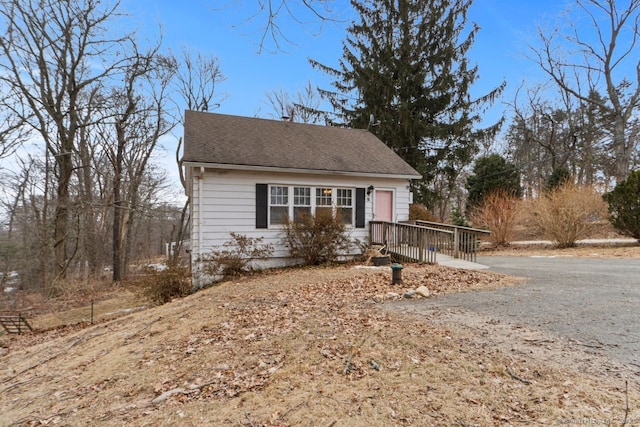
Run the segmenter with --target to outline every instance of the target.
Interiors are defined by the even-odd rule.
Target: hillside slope
[[[125,425],[129,426],[162,425],[200,426],[207,425],[287,426],[292,425],[360,425],[365,426],[531,423],[592,416],[622,419],[625,414],[625,386],[614,378],[588,376],[570,367],[548,367],[541,361],[473,345],[472,337],[463,331],[445,330],[420,317],[384,310],[384,300],[401,298],[404,291],[424,284],[434,294],[507,286],[518,281],[492,273],[456,270],[435,266],[405,266],[403,285],[391,285],[389,269],[315,268],[274,271],[221,284],[173,302],[82,329],[55,330],[29,337],[13,338],[8,342],[9,352],[0,358],[0,425]],[[628,391],[631,402],[640,401],[637,387]],[[626,415],[639,415],[635,406]]]

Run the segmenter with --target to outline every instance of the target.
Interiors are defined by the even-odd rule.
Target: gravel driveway
[[[604,356],[636,373],[640,370],[640,261],[636,259],[607,259],[544,257],[497,257],[478,257],[478,262],[491,267],[491,271],[529,278],[524,284],[490,291],[459,293],[423,300],[407,300],[394,303],[395,308],[420,313],[434,319],[443,318],[443,313],[457,313],[457,317],[448,317],[449,322],[460,322],[463,315],[485,319],[475,325],[481,331],[492,324],[505,324],[512,328],[524,328],[538,331],[576,345],[586,351]]]

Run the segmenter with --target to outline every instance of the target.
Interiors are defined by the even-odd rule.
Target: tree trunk
[[[621,115],[616,115],[615,119],[613,137],[613,146],[615,154],[615,178],[618,183],[627,179],[629,174],[629,168],[631,151],[627,149],[627,140],[625,135],[626,121]]]
[[[177,230],[175,228],[171,235],[169,243],[169,247],[171,250],[171,243],[175,241],[176,243],[175,247],[173,251],[169,250],[169,257],[170,263],[177,264],[182,250],[182,246],[184,238],[186,234],[186,226],[188,222],[187,212],[189,211],[190,201],[189,197],[185,202],[185,203],[181,211],[181,214],[179,222],[176,226]]]
[[[94,175],[96,171],[91,165],[92,156],[89,149],[86,134],[83,134],[78,143],[79,158],[81,162],[82,172],[78,177],[80,181],[81,199],[83,210],[82,212],[84,227],[82,227],[82,234],[84,261],[88,264],[90,275],[96,275],[99,263],[98,258],[98,242],[100,242],[99,229],[96,219],[96,196],[94,192]]]
[[[56,278],[64,278],[65,276],[67,267],[70,261],[67,255],[67,240],[69,228],[69,188],[73,171],[71,153],[71,149],[64,144],[60,153],[56,158],[59,176],[57,188],[57,195],[54,223],[54,248],[56,263]]]
[[[122,171],[124,144],[125,146],[126,141],[121,124],[116,124],[117,142],[117,149],[116,156],[114,160],[114,166],[113,195],[114,200],[113,223],[113,239],[112,243],[113,261],[113,274],[112,278],[114,282],[122,281],[122,257],[121,253],[122,245],[122,213],[121,181]]]
[[[128,268],[131,258],[133,246],[136,216],[135,213],[135,209],[130,209],[126,214],[123,223],[124,228],[123,231],[122,236],[124,244],[123,254],[124,264],[124,271],[125,275],[128,271]],[[130,203],[129,208],[133,207]]]

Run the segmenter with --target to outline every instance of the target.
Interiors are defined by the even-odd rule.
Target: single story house
[[[368,222],[372,220],[407,221],[411,201],[410,180],[422,178],[420,174],[368,130],[340,128],[194,111],[185,111],[183,164],[191,203],[191,248],[195,287],[201,287],[205,279],[198,274],[198,261],[201,256],[231,240],[230,233],[234,232],[256,238],[263,237],[263,243],[274,246],[272,258],[266,261],[264,267],[286,266],[294,263],[282,241],[282,224],[288,218],[295,218],[297,212],[309,212],[313,214],[321,209],[339,209],[352,239],[366,240],[368,236]]]

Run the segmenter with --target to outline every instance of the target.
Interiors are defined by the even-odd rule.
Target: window
[[[336,199],[337,213],[338,216],[344,224],[353,224],[353,191],[350,189],[337,189],[337,195]]]
[[[289,203],[288,192],[288,187],[282,186],[272,186],[270,196],[270,224],[279,225],[286,223],[288,216],[288,207]]]
[[[333,211],[332,206],[332,193],[333,193],[331,188],[316,188],[316,207],[315,212],[316,216],[321,215],[332,215]]]
[[[293,215],[294,221],[299,221],[302,215],[309,214],[311,213],[311,189],[307,187],[294,187]]]
[[[269,196],[268,203],[269,225],[284,225],[291,217],[295,221],[299,221],[304,214],[321,215],[330,215],[336,217],[345,224],[354,225],[354,214],[356,210],[355,196],[355,190],[347,188],[315,187],[304,187],[277,185],[271,185],[268,192]],[[260,228],[267,228],[266,213],[267,207],[263,205],[264,213]],[[266,187],[263,193],[265,198],[263,203],[266,202]],[[364,209],[363,205],[359,209]]]

